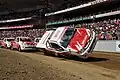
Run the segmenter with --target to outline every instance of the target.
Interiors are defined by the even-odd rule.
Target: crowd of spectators
[[[110,19],[102,21],[103,20],[99,21],[94,21],[90,23],[88,23],[88,22],[76,25],[74,26],[77,27],[83,27],[88,28],[95,31],[97,35],[97,37],[101,40],[120,40],[120,20],[119,18],[117,19]],[[23,30],[4,30],[0,31],[0,38],[2,39],[8,37],[14,37],[14,38],[22,36],[23,37],[31,37],[33,39],[37,37],[41,37],[44,33],[45,31],[45,29],[23,29],[25,30],[21,29]]]
[[[116,19],[112,20],[111,19],[107,20],[101,21],[89,23],[85,23],[77,25],[76,27],[85,27],[91,29],[95,31],[97,35],[100,40],[120,40],[120,19]]]
[[[16,38],[17,37],[29,37],[33,40],[37,37],[41,37],[44,33],[44,29],[25,29],[23,30],[11,30],[7,31],[9,30],[5,31],[7,30],[1,31],[0,32],[0,38],[3,39],[7,37],[7,38],[10,37]]]

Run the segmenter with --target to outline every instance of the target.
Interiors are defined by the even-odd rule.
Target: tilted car
[[[11,43],[11,49],[16,49],[20,51],[27,50],[36,50],[36,44],[33,42],[35,41],[33,41],[28,37],[17,37],[15,41]]]
[[[81,28],[76,28],[67,26],[65,27],[59,27],[55,30],[50,39],[50,40],[47,41],[47,44],[49,44],[49,46],[45,45],[47,46],[46,50],[55,54],[56,56],[61,55],[66,56],[70,55],[74,55],[82,58],[87,58],[92,52],[96,44],[97,39],[96,38],[95,32],[90,30],[91,29]]]
[[[15,40],[14,38],[4,38],[4,39],[0,41],[0,43],[1,47],[8,48],[12,47],[11,46],[11,42]]]
[[[46,49],[47,47],[46,48],[47,42],[51,36],[53,34],[54,30],[48,30],[50,31],[46,31],[39,41],[36,47],[39,49]]]

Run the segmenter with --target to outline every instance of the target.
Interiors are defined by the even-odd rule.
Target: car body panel
[[[13,42],[12,43],[12,48],[19,50],[19,48],[22,50],[35,50],[36,48],[36,44],[32,41],[31,40],[29,37],[17,37],[15,41]]]
[[[48,30],[50,31],[46,31],[39,41],[36,47],[38,48],[45,49],[46,47],[47,42],[48,40],[51,36],[54,30]]]
[[[60,27],[56,29],[50,39],[51,43],[53,41],[60,42],[62,37],[67,29],[69,27]]]

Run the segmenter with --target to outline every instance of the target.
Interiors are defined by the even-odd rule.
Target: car
[[[54,31],[55,30],[47,30],[41,38],[38,43],[36,47],[39,49],[43,50],[47,48],[47,46],[46,48],[47,42],[52,35]]]
[[[95,33],[95,32],[89,29],[83,28],[76,28],[68,26],[64,26],[66,27],[58,27],[54,32],[51,37],[48,41],[49,46],[45,45],[47,46],[46,50],[48,51],[46,52],[50,52],[56,55],[57,56],[61,55],[64,56],[69,56],[73,55],[72,56],[74,55],[84,59],[88,58],[88,57],[92,52],[96,44],[97,40]]]
[[[0,43],[1,47],[8,48],[12,47],[11,46],[11,42],[15,40],[14,38],[4,38],[4,39],[0,41]]]
[[[14,50],[12,49],[17,49],[18,51],[29,50],[36,50],[36,43],[35,45],[34,41],[30,40],[32,39],[28,37],[17,37],[15,41],[11,43],[11,49]]]
[[[0,40],[0,49],[2,46],[2,41],[4,40]]]

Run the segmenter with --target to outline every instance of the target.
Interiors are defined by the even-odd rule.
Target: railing
[[[44,16],[50,16],[63,13],[75,10],[83,8],[94,5],[104,2],[108,1],[109,0],[97,0],[84,4],[74,7],[62,10],[54,12],[44,14],[46,15]]]
[[[120,10],[112,12],[110,12],[96,15],[85,17],[74,18],[72,19],[60,21],[50,22],[47,23],[46,26],[54,25],[61,24],[74,22],[86,20],[90,20],[91,19],[104,17],[109,16],[120,14]]]

